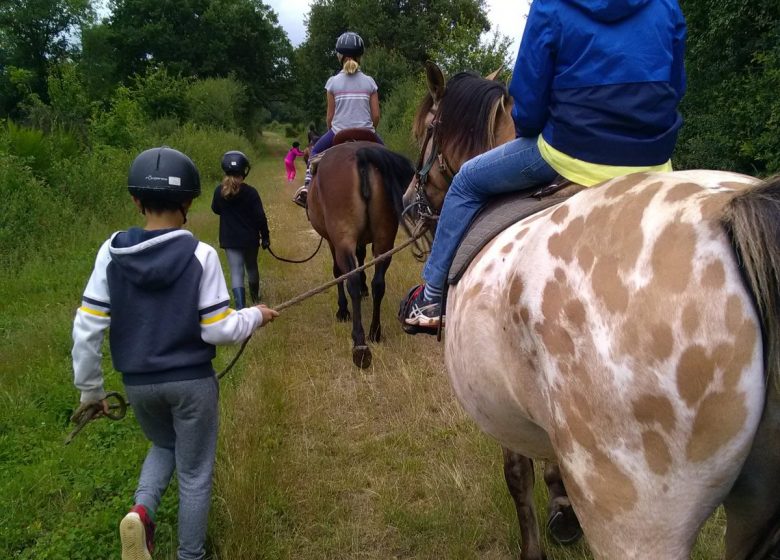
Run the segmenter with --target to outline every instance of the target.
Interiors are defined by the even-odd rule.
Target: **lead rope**
[[[309,290],[280,304],[273,309],[277,311],[281,311],[304,301],[322,292],[354,275],[367,269],[397,253],[416,242],[429,228],[429,221],[418,221],[412,236],[400,245],[382,254],[359,267],[317,287]],[[110,409],[120,409],[117,414],[102,415],[99,403],[92,403],[86,407],[83,404],[70,420],[77,425],[65,440],[65,445],[69,444],[76,435],[92,420],[104,416],[112,420],[120,420],[125,416],[126,410],[130,404],[120,393],[112,392],[107,394],[106,398],[114,398],[119,402],[111,405]],[[242,342],[238,351],[225,368],[216,375],[217,379],[223,378],[235,365],[243,353],[252,335]]]

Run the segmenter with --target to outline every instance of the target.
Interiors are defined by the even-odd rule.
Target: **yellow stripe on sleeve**
[[[110,317],[109,313],[102,311],[90,308],[85,306],[80,306],[79,310],[92,315],[100,317]]]
[[[225,318],[230,315],[234,311],[229,308],[223,312],[211,317],[202,319],[200,322],[201,324],[206,325],[215,323]]]

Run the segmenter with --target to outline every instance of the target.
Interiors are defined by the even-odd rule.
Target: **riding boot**
[[[246,307],[245,298],[245,288],[241,287],[242,288],[233,288],[234,299],[235,303],[235,309],[242,309]]]
[[[249,289],[250,297],[254,305],[255,304],[260,304],[259,281],[257,282],[249,282]]]

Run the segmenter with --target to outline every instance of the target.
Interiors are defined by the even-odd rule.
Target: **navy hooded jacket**
[[[569,156],[591,163],[620,166],[650,166],[664,164],[671,156],[682,120],[677,108],[685,90],[684,54],[686,35],[685,20],[676,0],[533,0],[510,85],[514,103],[513,115],[519,136],[532,137],[541,134],[548,144]]]

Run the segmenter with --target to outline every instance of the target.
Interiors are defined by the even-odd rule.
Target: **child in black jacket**
[[[237,150],[224,153],[221,163],[225,176],[214,192],[212,203],[212,211],[220,216],[220,228],[219,235],[220,245],[226,252],[230,269],[231,285],[237,310],[245,307],[244,271],[246,270],[250,293],[253,303],[259,303],[260,297],[259,286],[258,249],[261,244],[263,249],[271,247],[267,220],[260,197],[256,189],[243,182],[250,169],[250,163],[245,155]]]

